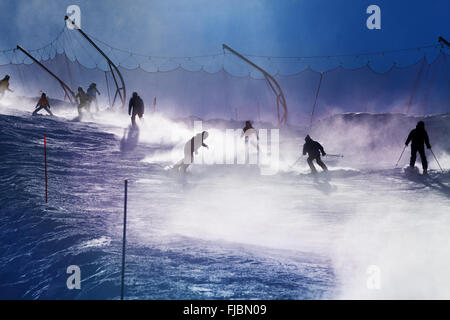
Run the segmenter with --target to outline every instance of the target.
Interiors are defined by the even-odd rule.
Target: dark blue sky
[[[63,19],[68,5],[77,4],[81,9],[83,30],[116,47],[151,55],[170,56],[202,55],[221,52],[221,44],[225,43],[244,53],[264,55],[327,55],[407,48],[437,43],[439,34],[450,40],[450,0],[421,1],[385,0],[237,0],[135,0],[131,1],[109,0],[2,0],[0,4],[1,31],[0,50],[15,47],[18,43],[29,49],[40,47],[55,38],[64,25]],[[381,30],[367,30],[366,25],[366,7],[376,3],[381,9]]]
[[[113,45],[155,55],[196,55],[218,52],[222,43],[227,43],[246,52],[268,55],[300,55],[331,54],[411,47],[434,43],[439,35],[450,38],[450,0],[421,1],[385,0],[272,0],[268,1],[242,0],[191,0],[185,1],[163,0],[154,1],[150,0],[86,0],[82,1],[66,0],[5,0],[0,3],[1,32],[0,49],[7,49],[20,43],[29,48],[39,47],[55,37],[63,25],[63,17],[68,4],[78,4],[82,10],[82,28]],[[370,3],[381,6],[382,30],[368,30],[365,25],[366,16],[365,10]]]

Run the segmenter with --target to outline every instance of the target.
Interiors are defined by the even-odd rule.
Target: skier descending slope
[[[78,108],[77,106],[79,116],[81,117],[83,108],[90,112],[89,108],[89,104],[90,102],[89,97],[84,91],[81,87],[78,87],[78,91],[77,95],[73,95],[75,99],[79,99],[79,103]]]
[[[208,145],[205,144],[204,141],[209,135],[207,131],[203,131],[202,133],[198,133],[197,135],[193,137],[185,144],[184,149],[184,158],[174,165],[173,169],[177,171],[182,171],[180,172],[185,173],[188,167],[193,163],[194,159],[194,152],[198,155],[198,149],[203,146],[209,149]]]
[[[135,128],[136,126],[136,115],[138,115],[141,120],[143,119],[144,109],[144,103],[143,101],[137,93],[138,92],[133,92],[132,97],[129,102],[129,112],[128,112],[131,117],[132,127]]]
[[[41,97],[37,104],[35,108],[35,110],[32,114],[33,116],[38,114],[39,111],[43,109],[50,115],[53,116],[53,114],[50,110],[50,105],[46,97],[46,93],[42,93]]]
[[[101,95],[96,86],[96,83],[91,83],[88,89],[87,90],[87,94],[89,98],[89,111],[93,103],[95,104],[96,112],[99,112],[99,108],[97,98],[97,94],[100,95]]]
[[[428,135],[423,121],[419,121],[416,126],[416,128],[411,131],[406,140],[405,144],[407,147],[410,141],[411,143],[411,149],[410,168],[414,168],[416,160],[417,152],[419,152],[421,159],[423,170],[423,174],[427,174],[427,170],[428,164],[424,148],[424,144],[426,144],[427,148],[432,149],[430,144]]]
[[[10,77],[11,76],[7,75],[1,80],[0,81],[0,98],[4,98],[2,97],[4,96],[6,91],[15,92],[9,88],[9,81]]]
[[[313,160],[316,160],[317,164],[325,171],[328,171],[327,166],[322,162],[320,155],[321,152],[324,157],[326,154],[321,144],[316,141],[312,140],[308,134],[305,138],[305,143],[303,147],[303,155],[307,155],[305,154],[308,153],[308,157],[307,162],[310,168],[312,173],[316,175],[317,171],[313,163]]]

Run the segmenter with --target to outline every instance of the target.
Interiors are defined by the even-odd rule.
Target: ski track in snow
[[[168,162],[152,163],[152,157],[170,149],[167,143],[157,143],[167,138],[148,123],[140,132],[122,137],[123,127],[128,124],[129,118],[113,123],[74,122],[62,118],[34,117],[22,112],[0,115],[1,136],[0,145],[1,208],[0,213],[0,299],[119,299],[120,293],[124,179],[129,179],[129,190],[125,295],[127,299],[314,299],[337,298],[450,298],[450,217],[450,174],[431,170],[429,177],[405,174],[402,169],[358,168],[336,163],[329,174],[308,175],[304,159],[293,170],[281,170],[277,175],[263,176],[256,170],[244,166],[194,165],[190,173],[184,177],[162,170]],[[68,290],[66,268],[70,265],[80,265],[82,277],[81,290]],[[381,288],[373,291],[367,288],[368,268],[371,264],[380,268]],[[49,204],[44,201],[43,134],[47,137]]]

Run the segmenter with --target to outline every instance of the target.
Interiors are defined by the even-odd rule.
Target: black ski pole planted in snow
[[[442,172],[444,172],[444,171],[441,166],[438,160],[437,159],[437,158],[434,153],[432,149],[430,147],[430,150],[433,156]]]
[[[405,145],[402,152],[401,153],[401,154],[395,166],[396,168],[398,165],[399,161],[400,161],[405,150],[407,146],[408,145]]]

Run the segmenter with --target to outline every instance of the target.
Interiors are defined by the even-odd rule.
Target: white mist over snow
[[[391,115],[381,122],[373,120],[381,115],[370,115],[362,119],[337,118],[319,123],[311,133],[313,139],[318,139],[329,153],[344,153],[344,159],[324,158],[331,171],[329,176],[320,175],[316,178],[306,174],[309,170],[304,157],[295,167],[289,168],[299,155],[304,136],[302,131],[280,132],[280,171],[275,175],[263,176],[255,166],[235,165],[193,165],[187,178],[165,173],[156,176],[153,172],[143,173],[142,178],[133,185],[142,196],[135,198],[131,208],[129,231],[133,236],[132,241],[146,243],[154,241],[155,233],[166,236],[179,235],[222,243],[273,249],[293,258],[301,254],[319,255],[329,259],[338,284],[334,298],[367,299],[450,299],[450,182],[448,169],[450,165],[449,145],[436,137],[437,127],[426,125],[434,150],[446,172],[441,175],[432,155],[428,153],[431,172],[429,179],[416,176],[408,178],[400,168],[393,168],[403,148],[406,136],[417,120]],[[156,147],[141,161],[166,165],[182,154],[183,144],[195,134],[189,125],[166,118],[162,115],[147,113],[143,124],[138,119],[139,141]],[[117,113],[105,113],[94,118],[100,129],[115,134],[119,141],[130,124],[129,116]],[[206,141],[211,150],[202,149],[200,155],[222,148],[221,128],[208,128],[210,135]],[[370,265],[380,269],[380,289],[370,289],[367,285]],[[58,112],[58,116],[71,120],[77,115],[75,109]],[[155,204],[152,198],[155,188],[163,195],[164,201]],[[409,160],[409,147],[400,162],[402,168]],[[444,117],[439,124],[449,130],[449,119]],[[173,148],[177,150],[174,157]]]

